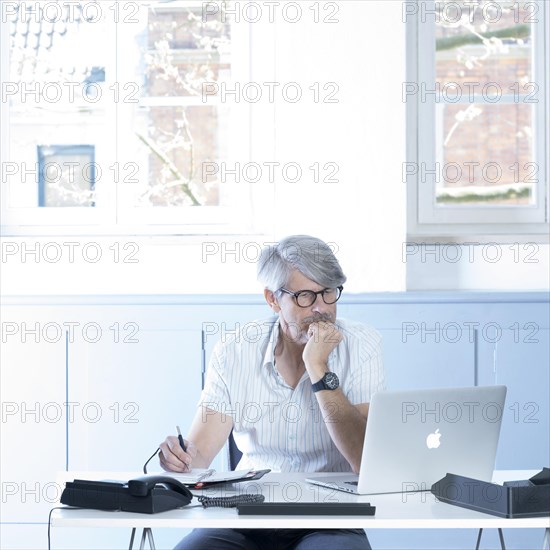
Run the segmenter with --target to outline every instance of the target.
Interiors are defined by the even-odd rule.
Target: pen
[[[180,445],[184,452],[186,452],[186,447],[180,430],[179,426],[176,426],[176,429],[178,434],[178,438]]]

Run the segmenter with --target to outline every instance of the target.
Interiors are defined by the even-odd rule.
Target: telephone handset
[[[179,481],[171,477],[159,475],[160,476],[146,476],[133,479],[128,482],[128,489],[131,495],[139,497],[145,496],[154,489],[157,489],[173,491],[180,494],[184,497],[188,498],[190,503],[193,496],[189,489]]]

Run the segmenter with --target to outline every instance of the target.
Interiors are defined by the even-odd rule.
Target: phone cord
[[[252,494],[250,495],[240,495],[225,497],[211,497],[201,496],[197,498],[204,508],[213,507],[217,507],[232,508],[236,507],[240,504],[255,503],[263,503],[266,496],[257,494],[257,495]]]

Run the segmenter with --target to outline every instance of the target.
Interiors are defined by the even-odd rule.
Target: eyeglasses
[[[299,307],[306,308],[312,306],[316,301],[319,294],[322,298],[325,304],[329,305],[338,301],[343,290],[343,285],[335,288],[327,288],[317,292],[310,290],[305,290],[294,292],[288,290],[284,288],[280,288],[278,291],[286,293],[294,297],[295,302]]]

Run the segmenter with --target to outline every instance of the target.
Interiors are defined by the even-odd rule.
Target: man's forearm
[[[320,390],[315,393],[326,426],[333,441],[339,450],[349,463],[353,471],[357,473],[360,467],[368,410],[368,404],[355,406],[351,404],[340,388],[333,390],[326,389]],[[302,357],[312,385],[320,381],[329,370],[328,363],[329,355],[342,339],[342,335],[333,323],[320,322],[311,324],[308,331],[309,339],[306,345]]]
[[[366,428],[366,414],[362,414],[358,408],[351,404],[340,388],[335,390],[325,390],[319,391],[315,394],[326,426],[333,441],[339,450],[349,463],[355,473],[358,473],[360,468],[364,437]]]

